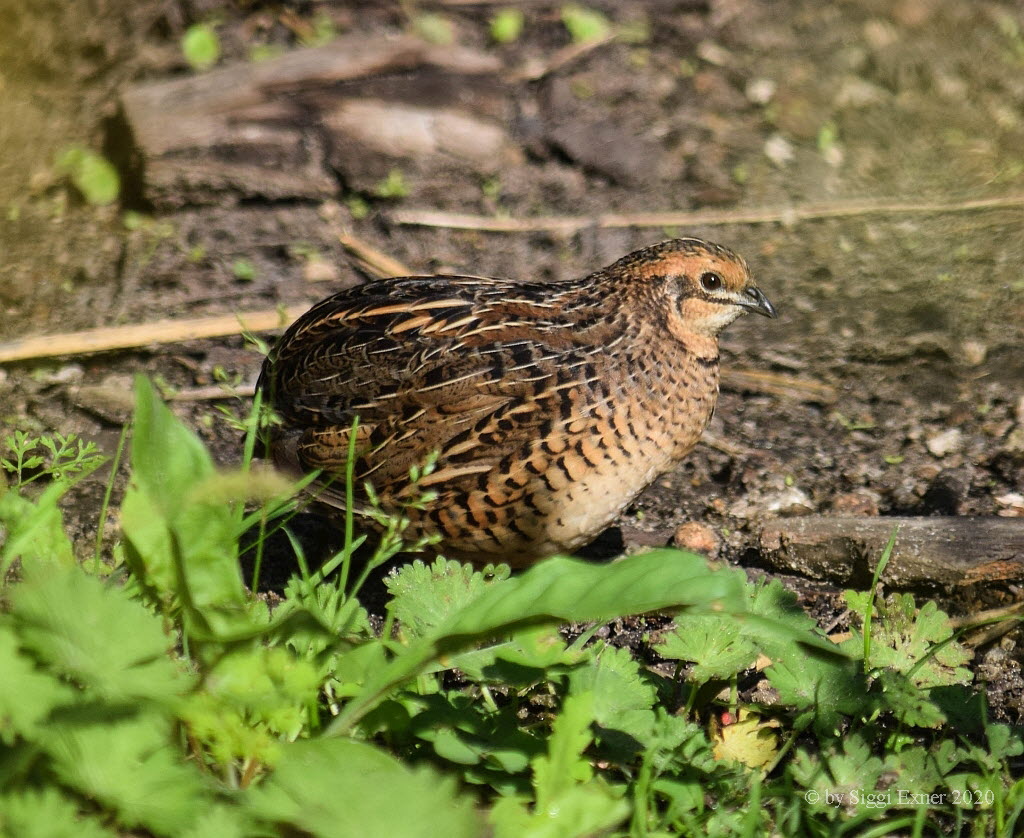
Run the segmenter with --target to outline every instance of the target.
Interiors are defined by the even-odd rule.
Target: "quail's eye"
[[[704,272],[700,278],[700,284],[705,291],[713,292],[721,289],[723,285],[723,281],[720,275],[714,272]]]

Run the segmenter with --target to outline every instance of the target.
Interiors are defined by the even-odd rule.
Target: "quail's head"
[[[686,238],[669,240],[630,254],[605,270],[625,276],[647,290],[648,299],[661,310],[669,330],[674,334],[714,336],[748,310],[772,318],[776,317],[776,310],[754,282],[742,257],[725,247],[697,239]]]

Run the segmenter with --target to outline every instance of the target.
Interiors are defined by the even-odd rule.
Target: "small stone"
[[[765,510],[772,513],[787,517],[807,514],[815,511],[814,504],[806,493],[794,486],[792,486],[765,497]]]
[[[858,491],[838,495],[832,502],[832,510],[838,514],[875,517],[879,515],[879,498],[876,492]]]
[[[694,521],[690,521],[681,525],[675,530],[674,543],[677,548],[690,550],[711,556],[716,555],[721,545],[721,540],[715,532],[707,525]]]
[[[958,451],[962,448],[963,440],[961,431],[956,428],[952,428],[930,437],[926,441],[926,447],[931,454],[936,457],[941,458]]]
[[[711,41],[704,41],[697,45],[696,52],[697,56],[704,61],[716,66],[726,66],[732,63],[732,56],[730,52],[720,45]]]
[[[1015,458],[1019,458],[1024,457],[1024,423],[1011,430],[1007,436],[1001,450]]]
[[[98,384],[81,386],[74,392],[73,399],[76,405],[116,425],[121,424],[129,419],[134,406],[133,383],[131,376],[111,373]]]
[[[988,348],[984,343],[974,340],[966,340],[961,344],[964,360],[971,366],[977,366],[983,363],[987,356]]]
[[[79,364],[69,364],[61,367],[54,371],[46,373],[38,378],[41,383],[48,385],[63,385],[79,383],[84,377],[84,370]]]
[[[340,271],[335,263],[325,259],[319,258],[310,258],[305,264],[303,268],[303,276],[306,281],[313,282],[333,281],[340,278]]]
[[[1017,492],[1009,492],[995,498],[995,502],[999,505],[1000,508],[997,514],[1003,517],[1024,517],[1024,494]]]
[[[745,93],[749,101],[758,105],[765,105],[769,103],[774,96],[777,89],[776,82],[770,79],[762,78],[757,78],[749,81],[745,89]]]
[[[795,155],[794,149],[791,143],[785,138],[779,134],[774,134],[765,141],[764,148],[764,152],[766,156],[775,166],[781,168],[793,160]]]

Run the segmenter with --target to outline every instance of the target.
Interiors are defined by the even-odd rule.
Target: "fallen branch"
[[[54,335],[28,337],[0,344],[0,364],[59,356],[76,355],[214,337],[269,330],[285,326],[307,310],[307,304],[287,308],[178,320],[163,320],[147,323],[94,329]]]
[[[794,572],[815,579],[827,579],[854,586],[869,586],[873,571],[894,528],[898,528],[894,550],[882,578],[887,585],[902,588],[927,587],[951,588],[978,583],[992,583],[1024,580],[1024,521],[993,517],[832,517],[816,516],[775,519],[763,525],[760,536],[761,557],[775,569]]]
[[[570,234],[589,228],[606,229],[655,227],[706,226],[778,223],[789,225],[804,221],[867,215],[940,214],[1020,207],[1024,206],[1024,194],[960,201],[852,201],[779,208],[773,207],[717,211],[667,212],[624,214],[603,214],[595,216],[550,216],[527,218],[507,218],[454,213],[431,210],[395,210],[389,218],[396,223],[406,225],[506,233],[544,232]]]

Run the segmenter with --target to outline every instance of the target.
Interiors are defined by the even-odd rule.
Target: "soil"
[[[336,240],[338,224],[417,271],[561,278],[595,270],[637,247],[683,232],[721,242],[743,253],[781,316],[777,322],[745,317],[723,336],[723,367],[791,375],[836,388],[835,401],[726,387],[705,445],[628,509],[607,550],[668,541],[681,522],[702,522],[722,541],[719,557],[754,567],[758,521],[770,514],[1024,515],[1024,204],[962,211],[964,201],[1024,194],[1024,9],[1012,0],[966,3],[937,0],[703,0],[594,1],[625,33],[534,80],[508,81],[521,68],[542,65],[570,42],[557,3],[525,2],[526,26],[514,44],[496,45],[488,37],[493,4],[424,3],[424,11],[444,15],[458,44],[497,56],[508,77],[474,84],[404,73],[354,86],[362,94],[419,102],[426,91],[502,125],[515,152],[491,170],[411,158],[400,164],[407,195],[382,199],[373,192],[385,165],[372,154],[334,148],[324,164],[337,193],[327,200],[298,196],[150,194],[118,98],[134,82],[189,74],[177,44],[189,24],[216,19],[226,64],[247,61],[252,47],[293,48],[319,26],[372,38],[417,27],[407,4],[343,2],[294,4],[93,0],[73,3],[0,1],[10,35],[0,40],[0,307],[0,339],[311,302],[366,278]],[[75,433],[112,452],[128,411],[126,382],[139,371],[184,394],[226,380],[241,386],[254,382],[262,356],[239,337],[8,365],[0,370],[0,425]],[[421,208],[517,218],[727,208],[785,208],[861,199],[942,203],[937,212],[869,212],[785,223],[707,224],[678,229],[586,227],[577,233],[490,233],[399,224],[394,210]],[[122,203],[101,209],[85,203],[54,168],[59,151],[73,143],[103,151],[122,167]],[[1010,633],[977,653],[996,717],[1018,721],[1024,712],[1020,633]],[[226,465],[238,459],[239,435],[207,399],[172,403]],[[66,519],[81,543],[91,543],[104,477],[99,474],[67,500]],[[1019,599],[1019,586],[943,592],[945,607],[962,613]],[[792,578],[788,582],[827,624],[843,611],[835,589]],[[123,211],[141,211],[147,220],[126,230]],[[221,404],[240,414],[247,403],[229,398]]]

